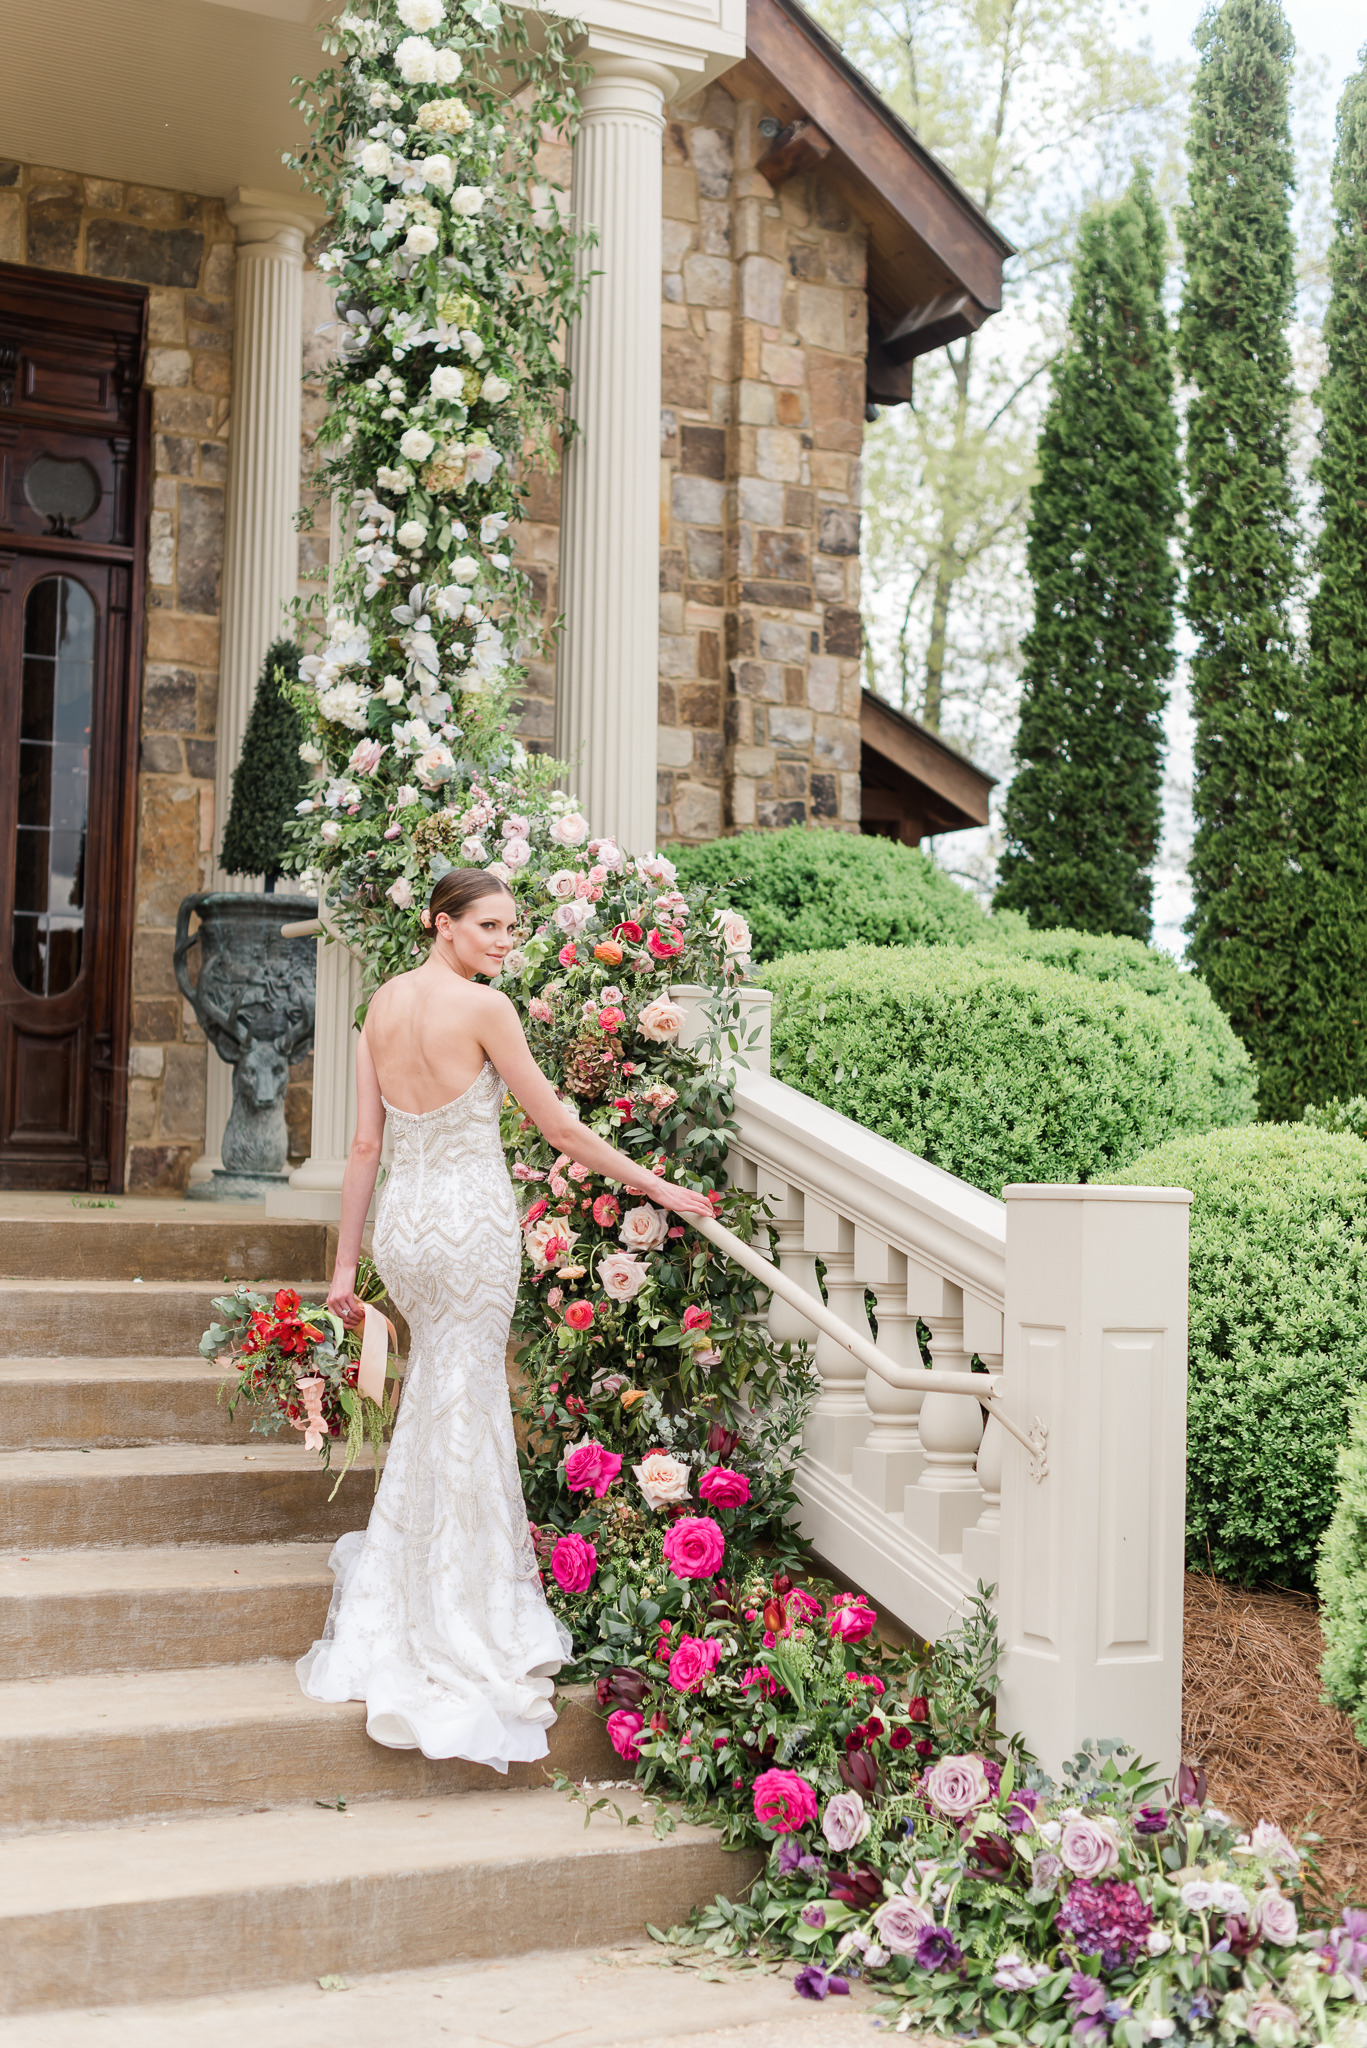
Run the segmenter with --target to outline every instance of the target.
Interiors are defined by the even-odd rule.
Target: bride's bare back
[[[392,979],[379,991],[369,1007],[364,1034],[383,1097],[397,1109],[418,1113],[435,1110],[466,1092],[482,1071],[487,1054],[478,1033],[482,1019],[480,997],[488,991],[464,981],[432,959],[420,968]]]

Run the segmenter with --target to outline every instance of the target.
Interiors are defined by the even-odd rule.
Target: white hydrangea
[[[394,60],[400,76],[407,85],[429,84],[437,82],[437,51],[431,42],[421,35],[412,35],[401,41],[394,52]]]
[[[319,710],[324,719],[356,731],[365,730],[368,720],[369,692],[359,683],[347,679],[319,692],[318,698]]]
[[[445,8],[442,0],[397,0],[397,12],[404,25],[417,34],[424,35],[439,26],[445,20]]]

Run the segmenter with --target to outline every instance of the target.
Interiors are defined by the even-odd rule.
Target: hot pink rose
[[[616,1753],[626,1761],[634,1763],[638,1760],[644,1729],[644,1721],[641,1713],[631,1710],[619,1709],[608,1716],[606,1724],[608,1735]]]
[[[862,1596],[839,1596],[829,1616],[829,1629],[833,1637],[847,1644],[857,1643],[871,1633],[876,1624],[876,1613],[867,1604]]]
[[[731,1509],[746,1505],[751,1497],[750,1483],[745,1475],[720,1465],[710,1468],[698,1482],[698,1494],[718,1509]]]
[[[578,1534],[570,1534],[560,1538],[556,1543],[552,1555],[552,1572],[559,1586],[567,1593],[579,1593],[589,1589],[596,1571],[596,1550],[594,1545]]]
[[[623,1458],[590,1439],[577,1445],[565,1457],[566,1486],[571,1492],[591,1490],[596,1498],[602,1498],[621,1470]]]
[[[664,1539],[663,1553],[674,1575],[682,1580],[714,1577],[723,1562],[725,1545],[722,1530],[711,1517],[683,1517],[673,1525]]]
[[[578,1300],[571,1303],[565,1310],[565,1323],[574,1330],[582,1331],[590,1327],[594,1318],[594,1309],[592,1304],[583,1300]]]
[[[721,1656],[721,1645],[715,1640],[683,1636],[670,1658],[667,1669],[669,1682],[674,1689],[683,1692],[695,1692],[716,1668]]]
[[[817,1811],[817,1796],[811,1785],[797,1773],[789,1770],[771,1769],[757,1778],[753,1790],[754,1813],[757,1821],[777,1834],[786,1834],[802,1829],[815,1819]]]
[[[561,967],[569,968],[575,966],[577,959],[577,950],[574,943],[567,943],[561,947],[557,957]]]

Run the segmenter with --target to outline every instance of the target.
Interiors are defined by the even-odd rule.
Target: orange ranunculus
[[[614,967],[620,965],[624,957],[624,948],[614,940],[609,939],[599,942],[593,949],[595,957],[606,964]]]

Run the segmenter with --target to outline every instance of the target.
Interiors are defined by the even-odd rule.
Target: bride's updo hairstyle
[[[502,894],[511,898],[512,893],[500,879],[484,870],[475,868],[452,869],[436,883],[421,919],[428,940],[435,936],[438,915],[445,914],[453,921],[458,921],[473,904],[488,895]]]

